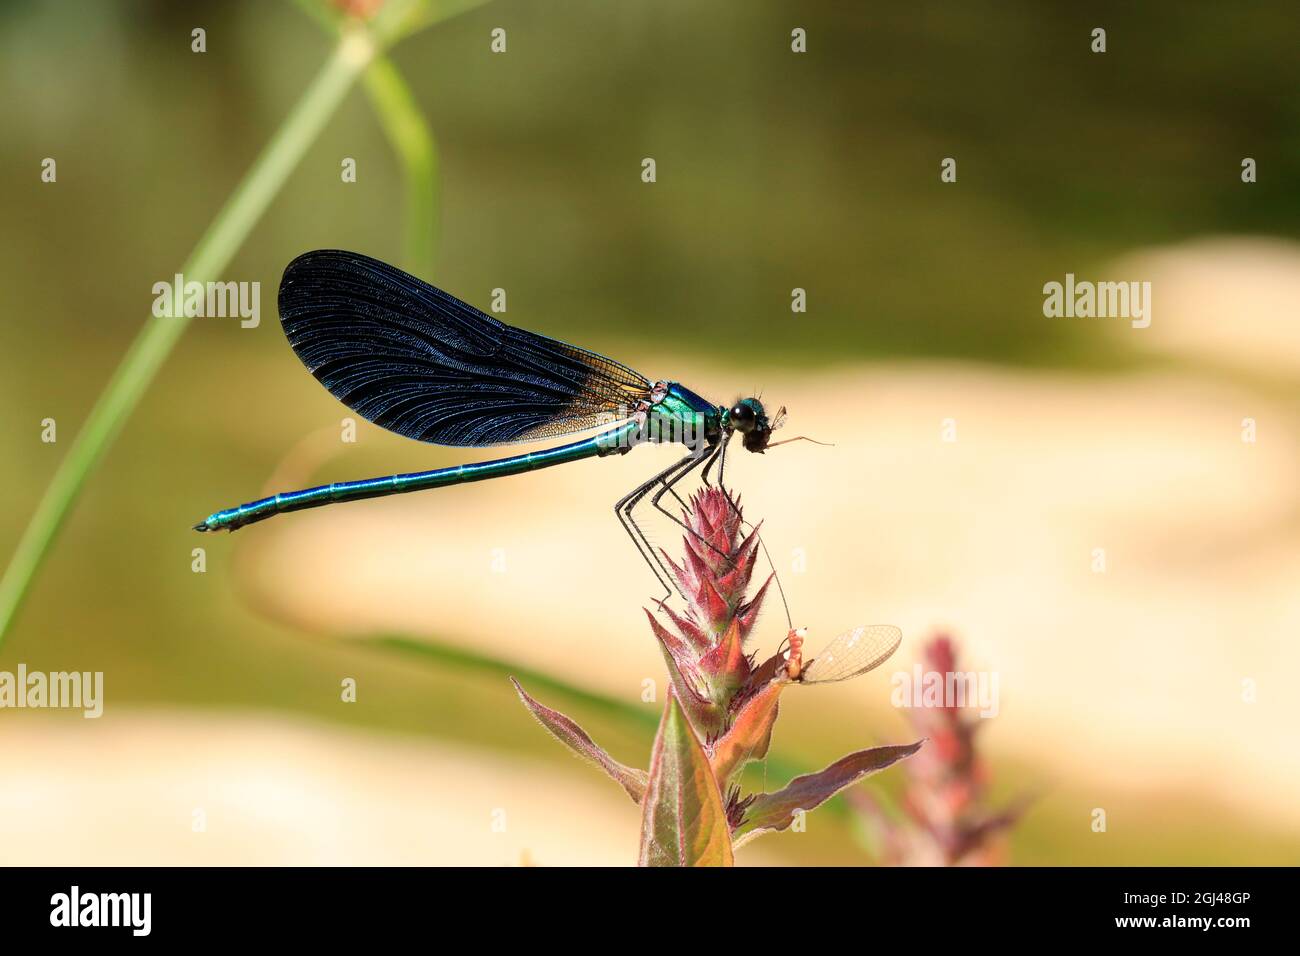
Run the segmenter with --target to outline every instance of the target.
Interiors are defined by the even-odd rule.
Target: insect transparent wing
[[[855,628],[838,636],[803,669],[799,679],[807,684],[848,680],[872,670],[891,656],[901,643],[902,631],[893,625],[869,625]]]

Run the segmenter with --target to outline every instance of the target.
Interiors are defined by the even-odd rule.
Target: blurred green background
[[[1118,339],[1041,318],[1042,283],[1070,271],[1089,276],[1126,250],[1214,233],[1300,238],[1300,74],[1291,4],[780,3],[547,2],[501,0],[406,39],[391,52],[433,128],[441,156],[438,252],[420,274],[483,308],[493,287],[507,288],[510,320],[610,354],[654,376],[703,355],[748,390],[754,367],[786,366],[812,378],[854,363],[939,360],[1102,376],[1186,361],[1131,351]],[[500,676],[305,636],[251,608],[232,581],[229,540],[208,540],[209,573],[190,573],[191,523],[209,511],[253,497],[286,451],[340,414],[284,344],[272,301],[284,263],[308,248],[343,247],[402,262],[402,171],[359,87],[351,93],[222,277],[262,282],[262,326],[250,331],[223,320],[196,320],[78,503],[0,656],[0,668],[105,670],[111,705],[284,713],[532,756],[576,775],[587,773],[530,724]],[[0,440],[6,452],[0,551],[10,553],[58,460],[129,342],[149,316],[152,283],[169,278],[327,56],[332,41],[293,3],[44,3],[12,0],[0,7],[2,186]],[[1280,862],[1300,841],[1240,817],[1209,836],[1197,821],[1219,815],[1215,806],[1183,805],[1154,815],[1140,839],[1103,847],[1044,806],[1017,831],[1010,857],[1017,863]],[[417,469],[458,457],[374,434],[331,468],[324,480]],[[772,840],[766,852],[790,862],[861,862],[839,815],[819,837]],[[587,706],[566,708],[621,757],[648,746],[651,730]],[[789,732],[808,768],[856,743],[851,727]],[[1037,770],[1008,755],[993,763],[1000,794],[1038,786]],[[354,675],[365,690],[355,707],[337,704],[338,674]],[[1243,155],[1258,159],[1261,180],[1245,191],[1238,175]],[[810,53],[789,53],[791,27],[807,29]],[[808,289],[809,313],[791,315],[790,289]],[[57,419],[59,444],[38,442],[40,420]],[[508,54],[489,52],[489,30],[507,28]],[[958,159],[958,185],[940,183],[939,161]],[[1107,28],[1109,51],[1090,53],[1089,30]],[[340,183],[339,160],[357,159],[358,182]],[[58,184],[40,182],[40,161],[58,159]],[[207,53],[190,53],[192,27],[207,29]],[[640,182],[640,160],[656,158],[658,182]],[[51,716],[3,714],[12,727]]]

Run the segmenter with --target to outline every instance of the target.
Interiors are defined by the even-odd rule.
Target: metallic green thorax
[[[697,451],[716,443],[721,435],[721,416],[724,411],[678,383],[664,383],[663,397],[651,407],[647,416],[644,440],[669,443],[682,443]]]

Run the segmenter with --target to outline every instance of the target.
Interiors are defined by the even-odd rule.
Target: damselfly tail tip
[[[214,530],[205,520],[193,526],[193,530],[200,532],[206,532]]]

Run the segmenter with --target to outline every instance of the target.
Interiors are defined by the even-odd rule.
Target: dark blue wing
[[[279,291],[279,311],[288,342],[313,375],[345,405],[372,422],[404,436],[447,446],[482,446],[532,440],[577,431],[632,415],[637,402],[647,397],[652,384],[637,372],[598,354],[504,324],[448,294],[388,264],[349,251],[319,250],[300,255],[286,268]]]

